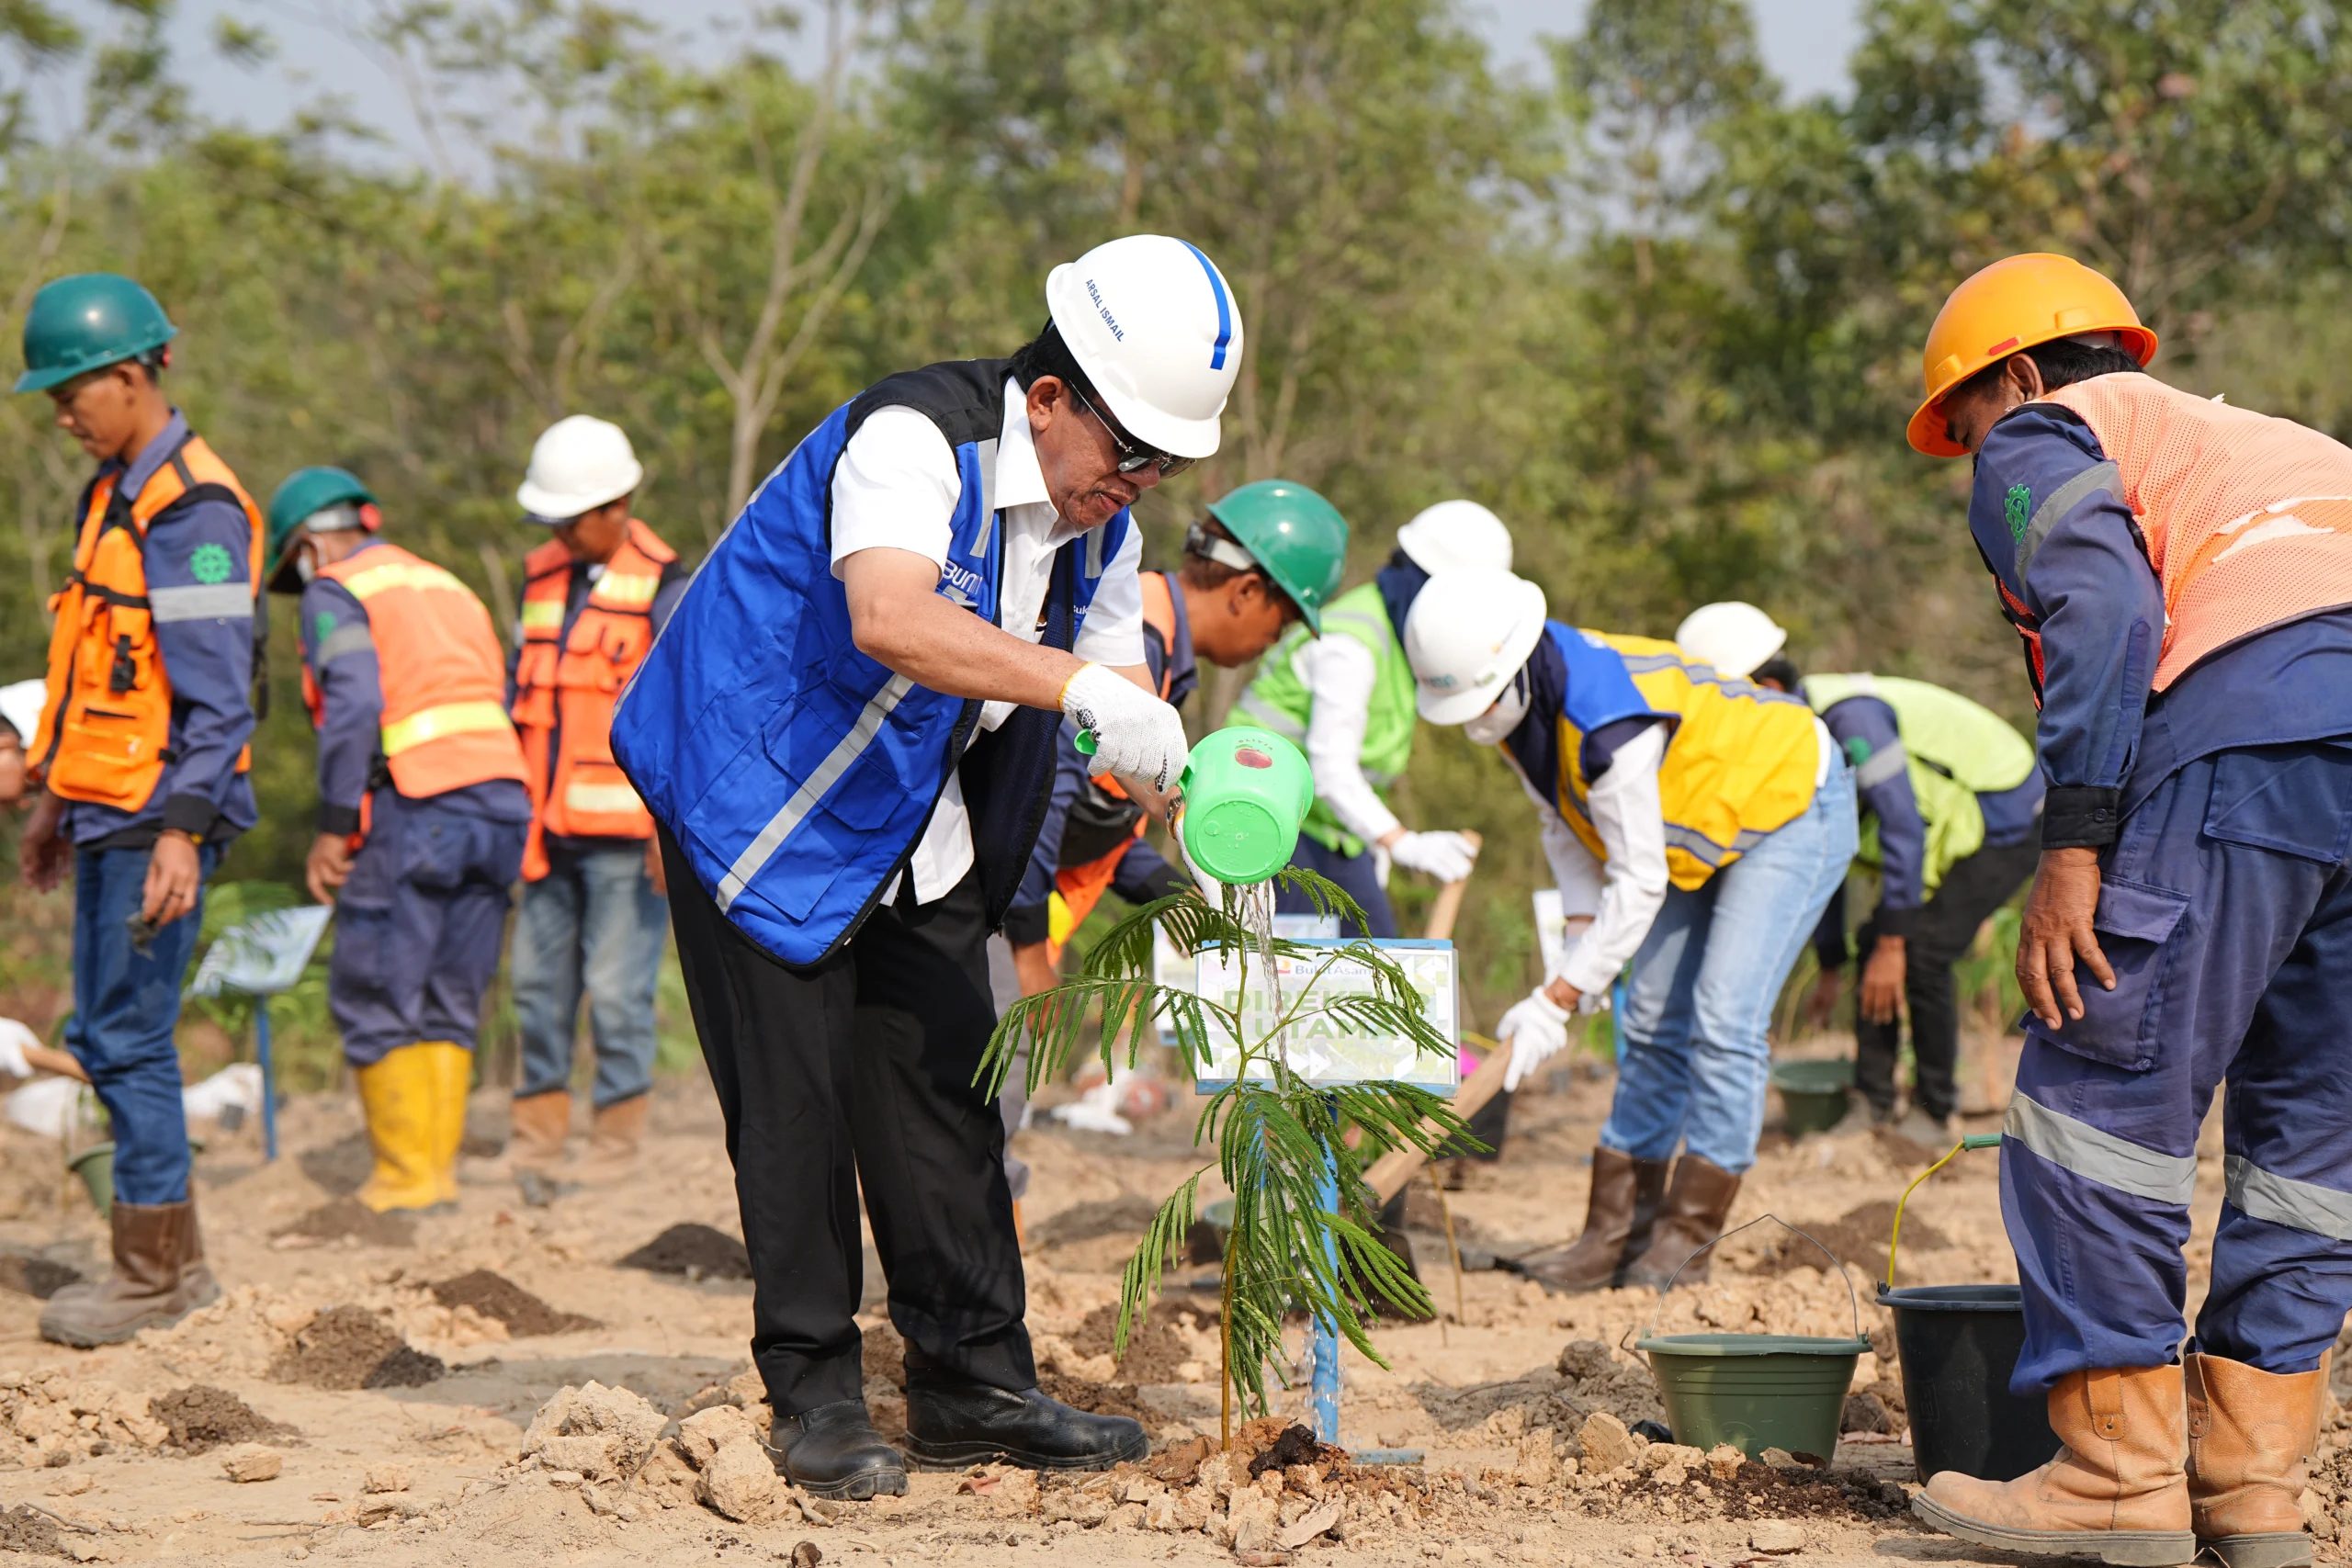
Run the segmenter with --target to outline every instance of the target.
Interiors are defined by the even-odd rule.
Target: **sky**
[[[423,159],[425,148],[417,120],[388,64],[354,42],[345,18],[362,14],[372,0],[182,0],[173,26],[174,53],[201,114],[264,130],[283,125],[296,106],[329,90],[344,95],[353,114],[386,134],[390,157]],[[1795,96],[1843,90],[1847,59],[1860,37],[1859,0],[1749,0],[1768,65]],[[1539,38],[1573,31],[1584,8],[1583,0],[1469,0],[1475,21],[1492,41],[1498,62],[1544,69]],[[658,0],[639,6],[645,14],[664,16],[697,53],[716,52],[726,20],[745,15],[755,0]],[[277,42],[276,57],[254,67],[235,66],[220,59],[212,43],[216,22],[222,15],[267,29]],[[97,0],[70,0],[69,7],[99,26]],[[808,37],[804,46],[812,59],[821,51],[821,38]]]

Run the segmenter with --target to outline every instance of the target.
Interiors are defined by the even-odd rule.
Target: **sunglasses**
[[[1171,455],[1133,440],[1094,406],[1075,382],[1066,383],[1080,404],[1102,424],[1119,455],[1115,468],[1122,475],[1133,474],[1150,465],[1156,465],[1159,478],[1168,478],[1190,468],[1198,459]]]

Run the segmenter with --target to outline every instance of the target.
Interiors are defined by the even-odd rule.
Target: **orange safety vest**
[[[119,469],[99,475],[86,491],[73,571],[48,604],[53,619],[43,714],[30,755],[49,791],[62,797],[136,812],[148,805],[170,756],[172,686],[156,641],[143,560],[143,541],[153,522],[175,506],[205,499],[233,500],[249,520],[248,585],[260,593],[265,516],[231,471],[200,437],[190,434],[126,504],[116,494]],[[249,770],[250,746],[238,754],[236,772]],[[255,603],[256,637],[266,623]]]
[[[2160,693],[2201,658],[2266,627],[2352,603],[2352,449],[2304,425],[2194,396],[2141,373],[2099,376],[2045,394],[2080,416],[2098,437],[2111,467],[2105,482],[2132,510],[2163,587],[2166,617],[2154,688]]]
[[[523,866],[526,880],[537,881],[550,870],[543,835],[650,840],[654,821],[613,758],[609,736],[616,700],[652,645],[651,606],[666,567],[678,558],[648,526],[632,516],[624,541],[594,582],[567,637],[563,626],[574,559],[562,544],[552,539],[528,553],[512,716],[522,734],[536,813]]]
[[[1049,904],[1048,947],[1050,958],[1057,963],[1069,936],[1083,923],[1111,885],[1129,845],[1123,843],[1092,862],[1056,870],[1056,908]],[[1159,632],[1166,655],[1159,681],[1159,697],[1167,701],[1174,681],[1173,660],[1176,624],[1170,575],[1148,570],[1138,574],[1145,623]],[[1128,797],[1115,780],[1106,775],[1091,781],[1092,786],[1124,800]],[[1144,837],[1149,819],[1139,814],[1134,828],[1135,838]]]
[[[396,546],[381,542],[321,569],[320,575],[340,583],[367,611],[383,697],[379,745],[394,785],[402,795],[417,800],[496,779],[526,780],[521,749],[503,705],[504,674],[498,638],[481,601],[455,575]],[[303,694],[315,727],[323,717],[323,697],[306,664]]]

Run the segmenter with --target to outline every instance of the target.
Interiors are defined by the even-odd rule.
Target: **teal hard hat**
[[[379,504],[372,492],[352,472],[337,467],[315,466],[299,469],[283,480],[273,493],[267,508],[266,560],[271,563],[268,585],[273,592],[298,592],[301,583],[284,557],[294,531],[320,513],[345,504],[373,507]],[[356,514],[353,522],[343,525],[347,527],[358,523]]]
[[[35,294],[22,330],[25,367],[14,385],[18,393],[47,389],[90,370],[141,356],[167,344],[178,332],[152,293],[132,279],[107,272],[69,276],[46,284]]]
[[[1294,481],[1276,479],[1246,483],[1209,505],[1208,512],[1297,606],[1310,629],[1319,635],[1321,611],[1341,587],[1348,545],[1348,525],[1336,508],[1313,490]]]

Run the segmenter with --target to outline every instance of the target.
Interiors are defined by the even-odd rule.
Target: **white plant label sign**
[[[1422,999],[1424,1018],[1458,1050],[1441,1056],[1419,1054],[1404,1035],[1363,1033],[1314,1009],[1317,998],[1371,991],[1373,972],[1363,964],[1343,958],[1332,963],[1328,952],[1347,945],[1332,939],[1312,943],[1322,951],[1275,959],[1285,1010],[1300,1015],[1281,1039],[1292,1069],[1315,1085],[1334,1086],[1373,1080],[1398,1080],[1449,1095],[1459,1084],[1458,959],[1451,942],[1411,940],[1377,941],[1374,943],[1398,964]],[[1263,986],[1264,960],[1253,953],[1248,960],[1249,994],[1245,999],[1238,991],[1242,965],[1237,955],[1205,952],[1195,958],[1195,992],[1229,1009],[1240,1004],[1243,1029],[1250,1039],[1260,1039],[1274,1023],[1272,992]],[[1231,1080],[1240,1054],[1238,1044],[1212,1016],[1210,1061],[1200,1080],[1206,1090]],[[1296,1007],[1301,990],[1313,981],[1313,988],[1304,1008]]]

